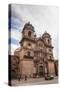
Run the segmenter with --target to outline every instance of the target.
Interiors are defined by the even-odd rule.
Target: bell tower
[[[31,45],[32,42],[32,45],[35,41],[35,35],[34,26],[33,28],[32,23],[31,25],[29,21],[28,23],[25,24],[23,30],[22,29],[22,34],[21,47],[23,44],[23,47],[27,47]],[[32,47],[30,48],[33,48],[33,44]],[[28,42],[29,42],[29,43],[28,44]]]
[[[53,75],[55,71],[54,66],[54,60],[53,51],[52,40],[50,34],[49,34],[46,32],[45,32],[42,37],[45,45],[45,55],[46,59],[45,57],[47,64],[48,69],[47,67],[48,71],[48,74],[52,74]]]
[[[48,60],[51,59],[53,60],[53,51],[52,40],[50,34],[48,34],[45,30],[45,32],[42,37],[46,48],[47,58]]]
[[[34,26],[33,28],[32,23],[31,25],[29,21],[28,23],[25,24],[23,29],[22,32],[22,38],[20,43],[22,48],[20,54],[21,52],[20,56],[21,54],[23,55],[19,57],[21,58],[22,68],[22,72],[23,76],[26,75],[28,76],[26,77],[33,76],[33,69],[34,65],[33,61],[34,57],[34,53],[35,41],[36,41],[35,38],[36,38],[35,35]]]

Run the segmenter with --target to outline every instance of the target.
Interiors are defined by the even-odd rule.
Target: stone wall
[[[21,61],[22,65],[21,69],[22,67],[22,76],[23,76],[27,75],[25,76],[29,77],[33,75],[33,70],[34,66],[33,61],[29,59],[29,60],[28,60],[25,59]]]

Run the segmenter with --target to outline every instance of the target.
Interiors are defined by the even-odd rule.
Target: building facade
[[[18,57],[19,64],[18,73],[17,71],[18,75],[21,75],[21,78],[26,77],[24,76],[31,77],[38,77],[36,76],[40,77],[44,77],[46,75],[52,75],[50,74],[55,75],[55,60],[53,55],[53,51],[52,40],[51,36],[46,32],[40,37],[37,38],[36,34],[35,33],[34,26],[33,28],[32,23],[31,25],[29,21],[28,23],[25,24],[22,31],[22,38],[20,42],[19,42],[21,47],[16,49],[14,53],[15,54],[13,55]]]
[[[58,60],[55,60],[55,73],[57,77],[58,75]]]

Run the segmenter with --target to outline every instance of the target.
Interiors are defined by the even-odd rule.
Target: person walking
[[[25,75],[25,80],[27,80],[27,75]]]

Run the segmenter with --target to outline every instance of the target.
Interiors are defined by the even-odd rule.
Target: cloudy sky
[[[19,42],[21,39],[21,32],[24,25],[26,23],[30,21],[30,23],[34,26],[36,34],[38,37],[41,36],[42,36],[42,34],[46,31],[51,35],[52,39],[52,44],[54,47],[53,51],[54,55],[54,56],[57,60],[58,56],[58,43],[59,37],[58,39],[59,24],[59,8],[54,6],[47,6],[33,5],[24,5],[12,4],[11,7],[11,14],[9,18],[9,32],[11,32],[11,37],[9,37],[9,44],[11,47],[11,54],[13,54],[15,49],[19,47],[20,45],[19,46]]]

